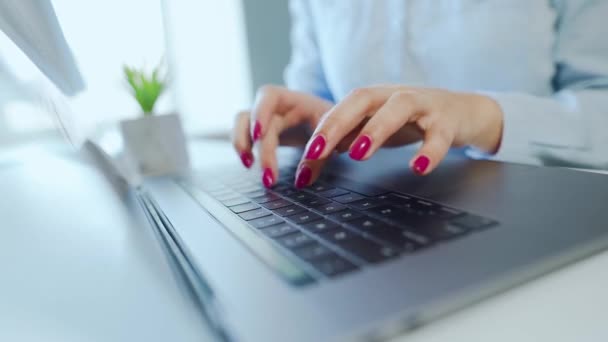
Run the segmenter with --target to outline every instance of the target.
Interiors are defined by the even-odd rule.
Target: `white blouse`
[[[430,86],[462,91],[481,92],[493,97],[501,106],[505,115],[503,138],[500,150],[493,158],[518,162],[573,165],[583,167],[608,168],[608,0],[295,0],[291,0],[292,26],[292,57],[284,75],[288,87],[338,101],[354,88],[382,83],[394,83],[417,86]]]

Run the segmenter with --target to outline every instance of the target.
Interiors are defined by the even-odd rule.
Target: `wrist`
[[[494,154],[498,152],[502,140],[502,136],[504,116],[501,106],[492,98],[484,95],[475,95],[478,104],[476,112],[478,114],[474,121],[479,123],[476,136],[474,138],[471,145],[487,153]]]

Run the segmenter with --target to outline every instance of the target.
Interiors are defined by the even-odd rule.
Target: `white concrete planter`
[[[177,114],[145,116],[135,119],[121,121],[120,126],[126,151],[142,175],[158,175],[174,173],[187,169],[190,165],[186,141],[180,118]]]

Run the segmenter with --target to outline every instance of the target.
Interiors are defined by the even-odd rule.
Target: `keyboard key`
[[[248,211],[238,214],[241,218],[247,221],[256,219],[262,217],[267,216],[272,214],[268,211],[262,208],[252,210]]]
[[[332,180],[332,185],[343,188],[350,191],[366,196],[370,197],[374,197],[389,192],[385,190],[374,186],[373,186],[353,181],[343,178],[336,178]]]
[[[347,207],[341,204],[336,203],[332,202],[329,202],[329,203],[318,206],[313,207],[315,210],[325,215],[348,209],[347,208]]]
[[[369,210],[365,213],[379,217],[389,219],[394,219],[394,218],[399,216],[401,211],[398,208],[391,205],[383,205],[376,207]]]
[[[311,243],[316,242],[313,238],[301,232],[297,232],[278,238],[277,241],[287,248],[291,250]]]
[[[259,208],[259,205],[249,202],[247,203],[241,204],[229,207],[231,211],[238,214],[244,212]]]
[[[318,221],[308,223],[303,225],[303,228],[312,233],[315,234],[323,233],[323,232],[335,229],[335,228],[339,228],[339,225],[331,221],[323,219]]]
[[[287,216],[286,218],[291,221],[298,225],[307,223],[317,221],[322,219],[322,217],[317,214],[308,211],[300,213],[293,215]]]
[[[318,182],[316,182],[316,183],[308,187],[307,190],[312,192],[317,193],[323,192],[335,189],[334,187],[324,183]]]
[[[300,202],[314,198],[313,197],[313,196],[305,192],[301,191],[297,191],[285,196],[287,197],[293,200],[293,201]]]
[[[389,193],[388,193],[377,196],[375,197],[378,199],[384,200],[389,202],[396,201],[401,201],[405,200],[409,201],[413,198],[410,196],[397,193],[391,193],[393,192]]]
[[[391,226],[383,222],[372,218],[364,217],[348,222],[347,225],[352,228],[367,235],[374,237],[380,240],[385,241],[398,246],[407,245],[407,242],[413,242],[421,246],[431,245],[432,241],[428,237],[417,232]]]
[[[284,223],[284,220],[279,217],[275,215],[271,215],[249,221],[248,224],[249,224],[255,228],[259,228],[257,229],[264,228],[269,226],[276,225],[282,223]]]
[[[251,198],[256,197],[258,197],[266,195],[270,193],[267,189],[260,189],[258,190],[244,193],[244,195]]]
[[[316,243],[306,245],[302,247],[293,250],[294,253],[301,258],[307,261],[311,261],[329,256],[334,253],[330,249],[324,246],[319,243],[315,242]]]
[[[257,197],[256,194],[260,192],[264,192],[268,190],[263,187],[259,186],[255,185],[257,186],[249,186],[234,188],[237,192],[243,193],[250,197]]]
[[[349,193],[349,191],[339,188],[334,188],[332,189],[317,193],[320,196],[327,198],[331,198],[347,194]]]
[[[220,202],[225,205],[225,206],[230,207],[242,204],[248,203],[249,201],[247,198],[243,197],[236,197],[234,198],[226,200]]]
[[[356,201],[351,202],[347,203],[352,207],[359,210],[366,210],[379,206],[387,204],[384,201],[372,198],[366,198]]]
[[[401,227],[406,227],[419,228],[436,225],[444,221],[440,218],[429,215],[427,213],[412,209],[404,209],[396,211],[396,214],[391,217],[392,222],[396,224]]]
[[[412,203],[410,208],[420,215],[429,215],[436,216],[438,213],[439,208],[440,210],[440,205],[430,202],[426,200],[418,199],[417,199]]]
[[[366,198],[361,195],[354,193],[349,193],[343,195],[332,198],[334,200],[340,203],[345,204],[346,204]]]
[[[381,206],[368,210],[367,213],[375,217],[383,218],[389,220],[398,226],[419,227],[430,225],[445,221],[438,209],[432,209],[425,211],[416,210],[411,208],[406,208],[389,205],[391,206]]]
[[[432,236],[433,235],[437,236],[438,239],[451,239],[457,237],[459,237],[468,233],[469,229],[464,227],[458,226],[448,223],[443,225],[442,225],[440,230],[437,230],[437,232],[432,232]]]
[[[360,236],[355,233],[349,230],[342,228],[338,228],[336,229],[330,230],[320,234],[320,237],[329,242],[333,244],[339,244],[343,242]]]
[[[315,207],[326,204],[331,203],[331,201],[327,199],[319,197],[314,196],[309,199],[303,200],[299,202],[302,205],[308,207]]]
[[[442,217],[443,213],[439,210],[441,209],[438,205],[437,207],[431,208],[424,211],[422,213],[427,216],[430,217],[437,219],[443,219]]]
[[[393,258],[399,255],[398,249],[388,246],[384,246],[373,241],[360,237],[355,237],[353,238],[339,243],[339,246],[348,252],[366,261],[366,262],[375,263],[383,261],[387,259]]]
[[[425,234],[419,229],[402,229],[401,232],[402,236],[408,239],[417,243],[422,246],[426,246],[438,241],[433,239],[434,238],[429,235]]]
[[[293,188],[292,181],[290,180],[279,180],[275,185],[273,189],[273,191],[281,190],[284,189],[289,188]],[[283,175],[282,173],[281,171],[281,175]]]
[[[428,236],[432,240],[438,241],[439,240],[445,240],[454,238],[459,237],[468,233],[470,229],[445,222],[437,222],[436,224],[419,228],[415,230],[423,235]]]
[[[366,237],[370,237],[397,247],[403,252],[412,252],[419,249],[424,246],[419,244],[418,243],[407,238],[403,235],[401,230],[395,227],[389,226],[381,226],[370,230],[366,230],[364,234]]]
[[[429,241],[422,243],[424,239],[417,237],[416,241],[424,244],[432,242],[454,238],[465,234],[472,229],[463,225],[459,225],[455,223],[451,223],[441,218],[437,215],[433,216],[428,214],[419,215],[418,213],[414,214],[410,212],[403,211],[398,215],[393,217],[391,222],[393,222],[401,228],[416,234],[426,237]]]
[[[292,226],[285,223],[283,224],[282,224],[271,226],[261,229],[263,233],[271,238],[277,238],[288,234],[293,233],[298,231],[298,229]]]
[[[496,224],[497,222],[491,219],[486,218],[474,215],[467,214],[467,215],[459,217],[451,221],[452,224],[469,229],[474,230],[484,229]]]
[[[280,216],[288,216],[292,215],[306,211],[306,209],[297,205],[291,205],[289,206],[280,208],[273,211],[276,214]]]
[[[389,203],[398,206],[412,207],[411,206],[414,201],[412,197],[400,194],[394,193],[388,193],[390,194],[386,194],[375,197],[380,200],[383,200]]]
[[[288,186],[281,186],[273,188],[273,191],[284,196],[288,197],[296,193],[300,192],[301,191],[297,189],[290,185]]]
[[[263,204],[260,205],[270,210],[274,210],[277,209],[291,205],[291,203],[284,199],[276,199],[278,200],[263,203]]]
[[[229,191],[230,192],[224,192],[220,194],[213,196],[216,200],[221,201],[225,201],[239,197],[241,196],[238,193]]]
[[[375,229],[381,227],[387,226],[387,224],[379,220],[373,218],[362,216],[362,217],[349,221],[346,224],[350,227],[354,228],[358,231],[364,232]]]
[[[347,209],[330,215],[328,217],[339,222],[347,222],[364,216],[360,213],[351,209]]]
[[[463,212],[452,208],[446,207],[442,207],[438,210],[439,212],[439,217],[445,219],[450,219],[461,215],[464,214]]]
[[[260,196],[254,197],[252,198],[252,202],[253,201],[260,204],[272,201],[279,199],[281,199],[280,197],[272,193],[269,193],[269,192]]]
[[[413,202],[417,205],[421,207],[423,207],[432,208],[438,206],[434,203],[430,202],[426,200],[421,199],[417,199]]]
[[[346,273],[357,269],[357,267],[350,262],[343,258],[337,255],[333,254],[321,259],[312,262],[312,265],[319,271],[329,277],[331,277]]]

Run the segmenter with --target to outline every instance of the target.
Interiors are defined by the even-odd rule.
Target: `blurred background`
[[[161,99],[157,109],[160,113],[176,111],[181,115],[187,135],[191,136],[228,131],[236,111],[249,107],[256,87],[266,83],[283,84],[283,70],[289,59],[289,16],[286,0],[227,0],[221,1],[199,0],[142,0],[90,2],[66,0],[51,0],[58,21],[86,86],[83,90],[72,96],[65,96],[19,48],[12,39],[0,30],[0,143],[7,144],[24,141],[58,133],[58,124],[54,118],[54,112],[69,121],[72,126],[86,133],[99,126],[139,115],[137,104],[127,90],[123,74],[123,65],[152,68],[162,61],[167,65],[170,77],[170,89]]]

